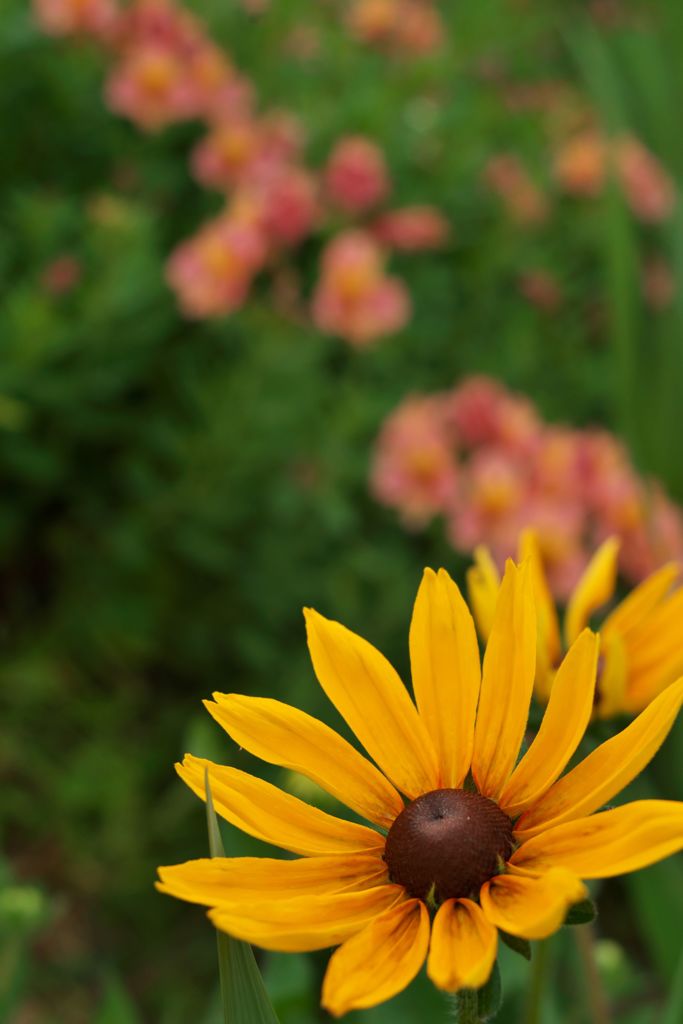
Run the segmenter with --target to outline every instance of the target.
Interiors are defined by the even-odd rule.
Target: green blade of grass
[[[669,998],[662,1018],[660,1024],[679,1024],[683,1017],[683,950],[680,955]]]
[[[220,985],[224,1020],[225,1024],[280,1024],[269,998],[252,950],[249,945],[217,930],[217,939]],[[213,804],[207,769],[205,773],[206,805],[210,853],[212,857],[224,857],[225,853]]]

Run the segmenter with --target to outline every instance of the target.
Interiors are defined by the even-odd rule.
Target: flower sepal
[[[453,1004],[456,1024],[482,1024],[494,1020],[502,1006],[502,987],[499,966],[496,960],[488,981],[479,989],[462,988],[453,997]]]
[[[516,936],[510,934],[499,929],[499,937],[511,950],[520,955],[529,962],[532,956],[531,944],[529,940]]]
[[[587,898],[570,906],[564,921],[564,925],[580,925],[592,923],[595,919],[597,915],[597,909],[595,904],[592,899]]]

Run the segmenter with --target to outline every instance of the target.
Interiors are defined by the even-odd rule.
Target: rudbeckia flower
[[[683,672],[683,651],[678,628],[683,612],[683,587],[673,588],[681,573],[681,565],[671,561],[645,579],[606,615],[600,625],[600,656],[594,715],[603,718],[639,712]],[[536,695],[541,702],[547,702],[564,646],[569,647],[595,614],[613,599],[616,589],[619,547],[618,538],[607,539],[593,556],[568,601],[562,629],[545,575],[537,538],[533,530],[526,530],[520,538],[520,559],[528,559],[538,614],[538,655]],[[485,641],[489,633],[500,584],[499,574],[489,552],[482,547],[475,550],[475,563],[467,573],[469,596],[480,634]]]
[[[537,629],[530,569],[509,562],[500,589],[481,671],[474,622],[460,592],[446,572],[426,570],[416,599],[410,632],[410,653],[415,703],[388,661],[364,639],[313,611],[306,612],[310,653],[319,682],[372,761],[326,725],[292,707],[271,699],[217,693],[207,709],[237,743],[266,762],[303,774],[371,824],[342,820],[239,770],[188,755],[177,770],[185,782],[203,799],[207,772],[215,807],[224,818],[257,838],[300,856],[295,859],[238,857],[197,860],[160,869],[161,891],[208,907],[213,925],[240,939],[271,950],[306,951],[340,945],[330,959],[323,986],[322,1003],[335,1016],[389,999],[410,983],[426,961],[429,976],[442,990],[477,989],[487,981],[496,959],[499,932],[528,939],[543,939],[561,926],[571,905],[586,898],[584,879],[604,878],[640,868],[683,848],[683,804],[661,800],[639,801],[606,811],[598,810],[643,769],[664,739],[683,700],[683,679],[665,691],[629,726],[560,778],[581,739],[592,712],[598,649],[597,636],[582,630],[558,669],[542,725],[519,761],[535,674]]]

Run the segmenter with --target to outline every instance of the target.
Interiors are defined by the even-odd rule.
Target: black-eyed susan
[[[679,564],[669,562],[637,586],[605,616],[600,626],[600,664],[595,706],[595,717],[608,718],[622,714],[632,715],[640,711],[683,672],[683,649],[678,628],[683,614],[683,587],[674,587],[682,572]],[[619,542],[615,537],[607,539],[595,553],[569,599],[562,628],[546,579],[537,538],[533,531],[527,530],[521,535],[519,558],[529,560],[538,615],[538,658],[535,694],[542,703],[547,702],[556,670],[564,650],[571,645],[594,614],[615,598]],[[501,579],[491,557],[484,547],[475,551],[475,562],[468,572],[468,593],[480,634],[484,640],[488,637]]]
[[[458,589],[446,573],[426,571],[416,599],[410,632],[410,651],[415,703],[388,661],[364,639],[315,612],[306,612],[310,654],[321,686],[372,759],[374,764],[326,725],[279,701],[218,693],[207,708],[239,745],[266,761],[306,775],[375,827],[342,820],[239,770],[187,756],[177,770],[186,783],[203,798],[207,769],[216,811],[250,834],[300,856],[296,859],[250,858],[203,859],[160,869],[160,890],[207,907],[214,925],[240,939],[272,950],[303,951],[341,945],[331,957],[323,987],[323,1004],[336,1016],[386,1000],[407,986],[425,962],[434,984],[449,992],[485,984],[497,955],[498,930],[527,939],[544,938],[562,925],[569,907],[587,896],[582,879],[606,877],[642,867],[683,848],[683,804],[651,799],[594,814],[644,767],[664,739],[683,700],[683,679],[666,690],[633,723],[560,778],[584,733],[592,711],[598,651],[597,636],[582,630],[558,669],[542,725],[519,761],[534,680],[537,628],[529,565],[520,569],[509,563],[498,595],[481,672],[474,622]]]

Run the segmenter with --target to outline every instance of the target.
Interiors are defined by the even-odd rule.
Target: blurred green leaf
[[[101,1006],[96,1017],[95,1024],[140,1024],[141,1019],[118,977],[110,976],[107,981]]]
[[[271,1004],[251,948],[248,944],[236,940],[217,929],[217,936],[220,982],[225,1024],[280,1024]],[[225,853],[211,794],[208,768],[205,773],[206,805],[210,853],[212,857],[224,857]]]
[[[664,1013],[659,1024],[679,1024],[683,1019],[683,949],[679,956],[678,965],[675,973]]]

